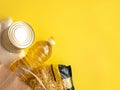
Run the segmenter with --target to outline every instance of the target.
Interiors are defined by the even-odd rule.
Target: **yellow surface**
[[[35,31],[36,35],[36,41],[39,40],[47,40],[51,35],[55,37],[56,43],[54,47],[53,54],[51,58],[48,62],[51,63],[59,63],[63,64],[72,65],[74,83],[76,90],[120,90],[120,1],[118,0],[0,0],[0,18],[10,16],[12,17],[14,21],[22,20],[27,22],[31,25],[32,25]]]

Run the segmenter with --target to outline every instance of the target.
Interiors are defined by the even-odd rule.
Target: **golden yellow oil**
[[[50,57],[52,52],[52,48],[51,44],[47,41],[38,41],[40,42],[36,42],[35,45],[34,45],[31,47],[26,55],[26,56],[19,60],[13,62],[10,66],[10,68],[12,71],[16,71],[17,70],[21,67],[25,67],[30,69],[35,68],[42,64],[44,62]]]

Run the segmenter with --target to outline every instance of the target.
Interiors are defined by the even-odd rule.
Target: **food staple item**
[[[24,82],[34,90],[74,90],[74,88],[72,80],[72,75],[71,66],[59,65],[42,65],[38,67],[31,70],[22,67],[19,71],[18,75],[23,82]]]
[[[23,57],[25,56],[24,49],[28,47],[33,43],[34,39],[34,32],[32,28],[29,24],[22,21],[13,22],[12,19],[13,18],[7,18],[0,20],[0,63],[3,64],[7,66],[12,62],[14,61],[12,60],[18,60]]]
[[[15,61],[12,63],[11,62],[10,69],[15,72],[16,71],[20,68],[18,67],[26,66],[24,67],[31,68],[32,69],[37,67],[41,65],[42,64],[47,60],[49,60],[47,59],[51,56],[52,52],[52,46],[54,43],[53,38],[49,38],[49,40],[47,41],[39,41],[34,44],[29,50],[26,56],[19,60]]]

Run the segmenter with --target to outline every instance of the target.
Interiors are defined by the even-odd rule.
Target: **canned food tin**
[[[10,27],[2,33],[2,44],[4,48],[11,52],[19,52],[23,49],[26,48],[32,44],[34,40],[34,32],[32,28],[29,24],[25,23],[26,22],[18,21],[20,22],[16,22],[10,25]]]

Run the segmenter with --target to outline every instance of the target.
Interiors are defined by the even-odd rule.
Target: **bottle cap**
[[[34,32],[32,28],[29,24],[28,24],[24,22],[20,21],[18,22],[14,22],[16,23],[11,24],[9,28],[3,32],[2,37],[2,43],[3,47],[4,47],[8,50],[12,52],[18,52],[22,49],[26,48],[32,44],[34,40]]]
[[[53,37],[50,37],[48,40],[51,45],[55,45],[55,42]]]

